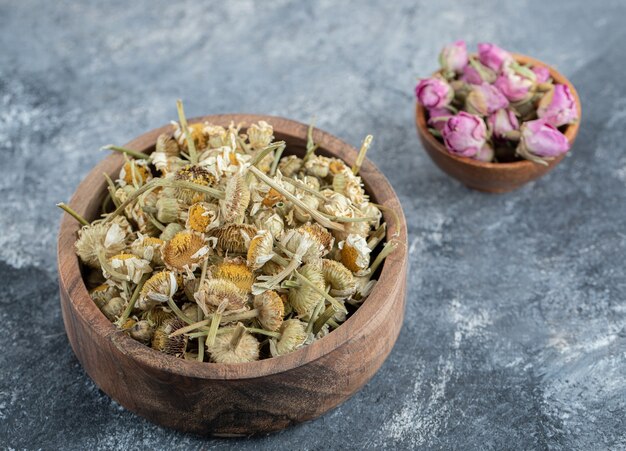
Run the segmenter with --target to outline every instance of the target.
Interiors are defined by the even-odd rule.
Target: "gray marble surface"
[[[81,2],[0,0],[0,326],[0,448],[31,449],[333,449],[625,449],[626,404],[626,236],[625,73],[626,4],[622,1],[499,1],[271,2]],[[176,117],[175,98],[184,98],[188,115],[230,112],[262,112],[308,122],[315,114],[318,126],[357,146],[368,132],[376,136],[369,156],[390,179],[401,198],[409,225],[410,271],[405,325],[392,354],[372,381],[349,401],[318,420],[266,437],[232,440],[203,439],[162,429],[128,412],[100,392],[81,369],[65,338],[57,292],[55,241],[60,214],[53,204],[69,198],[80,180],[103,155],[97,148],[111,142],[120,144]],[[491,40],[510,50],[535,56],[558,67],[576,85],[583,100],[583,124],[573,153],[550,175],[511,194],[495,196],[470,191],[437,170],[419,145],[413,123],[414,79],[432,72],[440,46],[461,36],[471,43]]]

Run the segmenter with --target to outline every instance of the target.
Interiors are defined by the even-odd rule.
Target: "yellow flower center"
[[[205,214],[207,211],[203,205],[199,204],[195,204],[190,207],[189,212],[189,227],[194,230],[200,232],[205,232],[209,224],[210,218],[209,216]]]

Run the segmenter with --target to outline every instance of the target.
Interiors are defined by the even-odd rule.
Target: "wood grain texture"
[[[58,263],[62,313],[68,338],[77,357],[88,374],[100,388],[124,407],[163,426],[200,434],[227,435],[245,435],[275,431],[317,417],[350,397],[374,375],[392,349],[401,328],[404,314],[407,262],[407,232],[404,216],[398,199],[388,181],[368,159],[359,172],[372,199],[398,212],[399,224],[387,213],[383,213],[388,224],[388,240],[396,234],[402,245],[386,259],[378,282],[367,300],[342,326],[323,338],[288,355],[244,364],[218,364],[181,360],[158,352],[133,340],[113,326],[98,309],[89,296],[81,275],[81,267],[73,249],[79,224],[67,215],[62,220],[58,240]],[[123,161],[122,155],[111,155],[96,166],[80,184],[69,204],[86,218],[95,218],[106,190],[102,172],[117,176]],[[208,121],[225,126],[231,122],[249,124],[263,119],[274,126],[276,140],[285,140],[292,153],[304,153],[307,128],[304,124],[276,117],[251,115],[218,115],[193,119],[188,122]],[[351,165],[357,156],[357,150],[328,133],[315,129],[314,140],[320,145],[319,153],[339,157]],[[157,135],[173,131],[170,125],[146,133],[124,146],[147,153],[152,152]]]
[[[426,112],[425,108],[418,103],[416,107],[416,124],[418,135],[425,150],[432,160],[442,171],[461,182],[471,189],[492,193],[502,193],[514,190],[533,180],[543,176],[559,164],[566,155],[562,155],[549,162],[547,166],[537,164],[527,160],[505,163],[492,163],[482,162],[469,158],[454,155],[448,152],[443,144],[428,131]],[[579,115],[578,122],[567,126],[564,132],[572,147],[578,132],[581,116],[581,103],[577,92],[569,80],[553,68],[543,62],[524,55],[514,54],[515,59],[522,64],[540,65],[548,68],[555,83],[566,84],[574,96]]]

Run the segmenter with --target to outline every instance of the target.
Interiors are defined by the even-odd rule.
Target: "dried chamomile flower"
[[[178,223],[170,223],[165,227],[164,231],[160,234],[159,238],[164,241],[167,242],[174,238],[177,234],[185,230],[183,226]]]
[[[243,258],[236,258],[234,259],[226,259],[222,262],[216,265],[211,271],[214,278],[227,280],[235,284],[242,293],[250,293],[253,282],[254,284],[255,276]]]
[[[316,177],[323,178],[327,177],[329,173],[329,166],[331,162],[331,159],[327,157],[315,155],[306,160],[304,164],[304,168],[308,174]]]
[[[100,268],[99,254],[101,253],[105,259],[109,258],[123,251],[126,246],[126,241],[130,227],[126,219],[122,217],[117,217],[112,222],[106,223],[99,221],[83,227],[78,232],[78,238],[75,244],[77,254],[84,263],[93,268]]]
[[[219,208],[217,205],[204,202],[200,202],[194,204],[189,208],[186,223],[187,228],[194,231],[204,233],[211,229],[219,226]]]
[[[328,259],[322,259],[322,271],[325,281],[331,286],[331,290],[330,294],[334,296],[349,297],[356,291],[356,284],[352,272],[340,262]]]
[[[310,213],[296,206],[294,209],[294,215],[296,220],[302,223],[308,222],[312,220]],[[300,200],[311,209],[316,210],[318,209],[320,201],[317,197],[310,195],[303,195]]]
[[[222,303],[226,302],[225,311],[239,311],[245,309],[247,300],[245,294],[232,282],[228,280],[218,279],[205,279],[193,296],[196,301],[206,315],[208,315],[216,310]]]
[[[196,322],[200,320],[198,309],[198,305],[194,302],[195,303],[187,303],[183,305],[181,309],[184,315],[191,320],[191,321]]]
[[[207,137],[204,132],[204,124],[200,123],[196,123],[192,124],[188,124],[189,132],[193,141],[197,151],[201,151],[205,149],[207,144]],[[174,133],[174,137],[177,141],[181,149],[188,152],[188,145],[185,133],[184,133],[178,123],[173,123],[175,129]]]
[[[154,331],[154,329],[147,320],[139,320],[133,325],[128,332],[131,337],[136,340],[142,343],[147,344],[151,341]]]
[[[271,260],[266,263],[265,263],[261,269],[262,274],[268,276],[274,276],[278,274],[284,270],[284,266],[272,260]]]
[[[206,123],[205,122],[203,129],[204,134],[207,138],[208,148],[210,149],[214,149],[226,146],[230,143],[229,135],[226,129],[223,127]]]
[[[148,321],[152,326],[157,327],[163,324],[167,321],[176,317],[174,313],[167,308],[160,306],[155,306],[148,310],[142,315],[142,319]]]
[[[329,170],[331,174],[335,175],[344,171],[350,170],[348,166],[341,160],[336,158],[332,158],[329,164]]]
[[[137,321],[135,319],[131,318],[128,318],[121,324],[120,329],[121,329],[126,331],[130,329],[135,325]]]
[[[270,189],[265,196],[262,201],[262,205],[269,208],[273,207],[280,202],[285,202],[285,197],[280,193],[273,188]]]
[[[177,199],[163,196],[164,197],[160,197],[156,203],[156,207],[157,211],[156,216],[161,223],[166,224],[172,223],[178,221],[181,211],[181,207]]]
[[[151,179],[152,177],[147,161],[143,160],[132,160],[125,163],[120,171],[119,178],[119,182],[121,186],[129,185],[139,187],[143,185]]]
[[[290,177],[299,172],[302,168],[303,163],[302,159],[294,155],[289,155],[281,159],[278,165],[278,169],[281,174],[285,176]]]
[[[305,343],[306,338],[307,340],[306,324],[297,319],[289,319],[291,320],[284,321],[280,329],[281,337],[277,340],[274,339],[270,340],[270,351],[273,357],[287,354],[294,351]]]
[[[139,310],[146,310],[150,309],[159,303],[167,303],[168,300],[174,296],[178,289],[178,284],[174,272],[170,271],[161,271],[151,276],[144,284],[141,290],[135,305]]]
[[[273,248],[274,240],[272,234],[266,230],[259,230],[257,234],[250,242],[247,254],[247,264],[251,270],[258,270],[274,256]]]
[[[187,165],[175,172],[174,180],[178,181],[189,182],[200,186],[213,187],[216,183],[216,179],[214,175],[201,166],[193,165]],[[184,188],[174,188],[174,194],[177,199],[186,204],[191,204],[195,202],[210,200],[208,196],[192,189]]]
[[[352,203],[348,198],[341,194],[331,190],[324,190],[320,193],[326,197],[326,201],[321,204],[320,209],[323,212],[332,216],[347,217],[352,217],[348,215],[353,214]]]
[[[253,124],[247,129],[247,133],[250,144],[253,150],[257,150],[262,149],[268,146],[272,141],[274,137],[273,134],[273,127],[265,121],[259,121],[258,124]]]
[[[255,361],[259,359],[259,351],[260,345],[257,339],[249,333],[248,333],[243,325],[239,325],[231,333],[222,334],[217,336],[213,345],[207,347],[211,357],[211,361],[218,363],[241,363]]]
[[[125,280],[130,281],[136,284],[139,283],[144,274],[148,274],[153,271],[148,261],[140,258],[133,254],[127,253],[120,253],[110,258],[109,264],[113,271],[107,268],[103,268],[103,273],[108,274],[112,276],[117,275],[123,276]]]
[[[274,291],[270,290],[254,297],[253,304],[258,313],[257,319],[264,328],[270,331],[277,331],[280,327],[282,325],[285,312],[283,301],[282,298]]]
[[[114,297],[109,300],[102,306],[101,310],[104,314],[110,321],[114,321],[122,314],[124,310],[126,305],[126,301],[120,297]]]
[[[227,224],[220,227],[209,230],[209,236],[217,238],[217,248],[225,252],[245,253],[252,238],[259,232],[255,226],[247,224]]]
[[[155,329],[151,342],[152,348],[169,355],[180,357],[184,355],[187,345],[188,337],[184,334],[173,336],[169,336],[177,330],[185,326],[185,323],[177,318],[175,318],[167,321]]]
[[[94,302],[100,309],[111,299],[115,297],[118,297],[120,293],[118,288],[114,285],[109,283],[104,283],[94,288],[89,292],[90,296]]]
[[[294,254],[302,256],[302,261],[306,262],[318,259],[327,254],[332,249],[334,241],[332,234],[328,232],[325,228],[315,223],[301,226],[296,229],[292,229],[286,232],[280,243],[288,250]],[[302,254],[302,249],[305,249]]]
[[[225,192],[225,199],[219,201],[223,220],[226,222],[234,222],[241,223],[245,217],[245,213],[250,201],[250,192],[245,180],[245,178],[235,173],[227,182]]]
[[[304,265],[297,271],[304,277],[315,286],[318,290],[307,284],[303,284],[289,289],[289,301],[294,310],[300,315],[304,316],[311,313],[318,304],[322,298],[319,291],[325,291],[325,281],[321,265],[316,261]]]
[[[200,234],[190,231],[181,231],[163,245],[161,249],[162,260],[168,269],[176,271],[194,271],[206,258],[210,250],[206,243],[205,238]]]
[[[380,209],[375,205],[370,202],[365,202],[358,207],[365,217],[375,218],[369,222],[374,228],[378,228],[380,226],[380,222],[382,218],[382,213]]]
[[[167,134],[162,134],[158,136],[155,147],[155,152],[163,153],[167,157],[178,157],[180,154],[180,149],[178,144],[175,139],[171,136]]]
[[[142,234],[138,231],[138,237],[131,245],[130,249],[133,254],[158,266],[162,266],[163,264],[160,251],[161,247],[165,243],[162,239]]]
[[[341,241],[338,245],[340,252],[340,260],[348,269],[357,275],[364,275],[369,267],[371,250],[367,244],[367,242],[363,236],[351,234],[347,236],[346,241]]]
[[[271,210],[265,210],[258,213],[254,218],[254,223],[258,229],[263,229],[269,231],[273,237],[280,237],[285,227],[283,219],[280,215]]]
[[[332,231],[335,238],[340,241],[346,240],[348,236],[352,234],[361,236],[366,237],[369,235],[371,227],[369,222],[362,221],[352,222],[344,223],[344,231],[334,230]],[[356,218],[363,217],[362,214],[355,214],[349,215],[346,217]]]
[[[333,178],[333,190],[345,196],[356,205],[360,205],[367,201],[367,196],[366,196],[362,186],[362,182],[360,177],[354,175],[352,171],[347,169],[348,170],[335,174]]]

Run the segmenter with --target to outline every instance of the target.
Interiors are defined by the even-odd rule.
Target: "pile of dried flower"
[[[65,204],[58,205],[82,223],[75,249],[85,266],[94,269],[86,281],[92,298],[107,318],[135,339],[165,353],[183,358],[222,363],[247,362],[288,353],[335,330],[364,301],[374,284],[373,274],[398,243],[384,241],[386,230],[379,205],[369,202],[358,173],[372,136],[366,138],[354,168],[337,159],[317,155],[310,127],[306,154],[302,158],[292,155],[282,157],[286,143],[273,141],[273,127],[265,121],[250,125],[244,134],[238,124],[226,128],[206,123],[187,124],[182,107],[178,102],[179,123],[173,123],[173,133],[159,136],[152,155],[114,146],[105,147],[123,153],[126,160],[116,182],[107,177],[109,188],[100,218],[90,223]]]
[[[547,161],[568,151],[571,144],[561,131],[563,127],[578,121],[578,111],[573,95],[566,84],[554,84],[548,69],[544,66],[521,64],[508,52],[492,44],[478,44],[478,55],[468,55],[465,41],[458,41],[445,47],[440,54],[441,69],[437,75],[420,81],[416,88],[417,101],[428,110],[428,123],[432,134],[441,139],[449,153],[486,162],[505,162],[523,158],[545,165]]]

